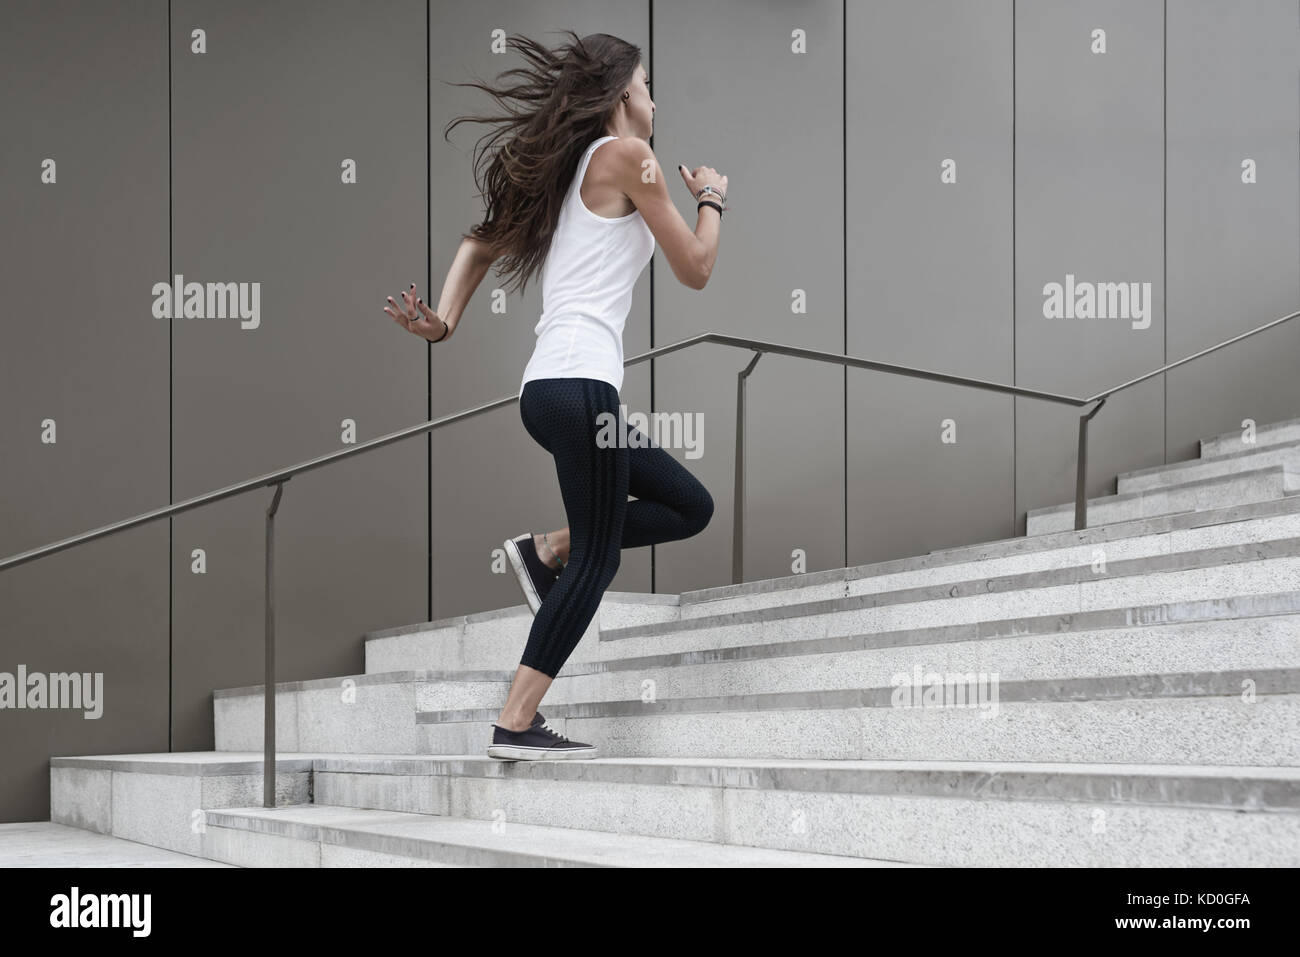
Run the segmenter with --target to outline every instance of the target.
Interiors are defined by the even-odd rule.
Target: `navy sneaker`
[[[559,571],[550,567],[543,562],[536,552],[532,532],[504,542],[506,554],[514,570],[531,612],[535,615],[559,576]]]
[[[488,756],[508,760],[557,760],[588,759],[596,757],[597,748],[589,744],[571,741],[548,726],[541,713],[537,712],[529,728],[519,732],[511,731],[494,724],[493,740],[487,751]]]

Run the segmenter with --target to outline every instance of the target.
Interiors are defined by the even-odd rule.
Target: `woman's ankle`
[[[559,552],[542,537],[542,532],[533,535],[533,549],[544,565],[552,571],[558,572],[562,566],[563,559],[559,557]]]
[[[528,729],[531,725],[530,719],[518,719],[514,721],[510,721],[503,716],[499,716],[496,725],[505,729],[513,731],[517,733]],[[521,726],[516,727],[512,727],[512,724]]]
[[[564,563],[568,563],[570,551],[570,542],[567,528],[557,533],[548,533],[549,545],[554,551],[559,560]]]

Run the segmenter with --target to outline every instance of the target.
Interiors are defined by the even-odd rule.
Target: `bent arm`
[[[448,325],[447,338],[452,336],[469,301],[496,258],[485,243],[472,238],[463,238],[447,274],[435,313]]]
[[[619,160],[618,173],[621,188],[637,208],[665,255],[676,278],[690,288],[700,290],[707,284],[718,254],[720,227],[720,215],[711,207],[704,207],[697,211],[697,223],[693,231],[670,198],[663,171],[647,141],[633,137],[616,140]]]

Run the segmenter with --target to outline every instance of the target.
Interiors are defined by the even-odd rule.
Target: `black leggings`
[[[688,538],[708,525],[715,506],[709,492],[688,470],[661,447],[654,446],[620,414],[620,397],[613,384],[595,378],[540,378],[525,383],[519,399],[520,418],[531,437],[553,455],[570,530],[570,553],[564,568],[535,616],[521,663],[554,678],[585,632],[619,566],[621,550]],[[625,439],[621,446],[608,441],[614,422]],[[611,426],[602,437],[601,429],[608,422]],[[611,418],[596,418],[606,412]]]

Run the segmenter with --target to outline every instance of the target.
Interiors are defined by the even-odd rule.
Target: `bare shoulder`
[[[597,215],[614,218],[626,216],[654,201],[662,189],[660,171],[652,149],[645,139],[629,136],[613,139],[602,144],[593,153],[581,190],[582,202]]]
[[[623,136],[609,143],[606,148],[611,154],[608,158],[615,174],[622,182],[644,180],[643,174],[647,170],[657,170],[658,164],[652,148],[647,140],[633,136]]]

